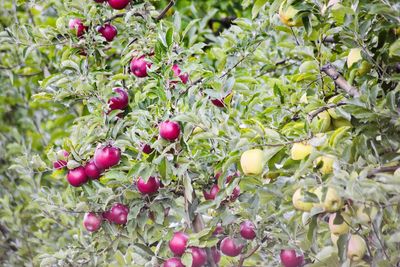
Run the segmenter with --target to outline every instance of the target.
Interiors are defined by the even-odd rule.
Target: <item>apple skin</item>
[[[337,213],[331,213],[329,217],[329,228],[332,234],[339,235],[344,234],[348,232],[350,228],[349,225],[351,222],[350,217],[345,213],[340,213],[344,221],[342,223],[338,224],[334,224],[334,221],[337,215]]]
[[[86,230],[90,232],[94,232],[100,229],[103,218],[95,213],[93,212],[89,212],[84,215],[83,224]]]
[[[153,152],[153,148],[150,148],[152,147],[148,144],[143,144],[141,148],[143,153],[147,154],[151,154]]]
[[[337,192],[334,188],[328,187],[326,191],[326,195],[324,201],[323,200],[323,192],[322,187],[318,187],[314,192],[318,197],[320,201],[320,205],[324,208],[326,212],[335,212],[339,210],[343,207],[343,202],[341,198]]]
[[[187,84],[189,78],[189,74],[185,72],[186,73],[181,74],[181,70],[179,66],[176,64],[175,63],[172,67],[173,72],[175,77],[179,77],[181,81],[183,84]]]
[[[245,239],[249,240],[253,240],[256,236],[255,226],[254,223],[248,220],[243,222],[242,223],[240,226],[240,235]]]
[[[114,88],[113,91],[119,95],[114,97],[110,98],[108,102],[110,110],[115,110],[117,109],[122,110],[126,108],[128,106],[129,102],[129,96],[127,92],[124,89],[120,88]]]
[[[212,247],[211,250],[212,255],[214,260],[214,263],[218,264],[220,262],[221,258],[221,253],[216,247]]]
[[[216,227],[213,233],[213,236],[215,236],[223,234],[224,230],[221,224],[222,223],[218,223],[216,226]]]
[[[359,222],[363,223],[364,224],[370,224],[375,218],[378,212],[378,209],[374,206],[360,205],[362,206],[357,207],[356,212],[356,216]]]
[[[347,254],[348,259],[355,262],[361,261],[365,254],[367,250],[366,242],[365,241],[361,236],[357,235],[351,235],[351,236],[348,243]]]
[[[53,162],[53,168],[56,169],[61,169],[67,166],[67,161],[63,160],[60,160]]]
[[[185,252],[187,244],[188,238],[188,237],[185,233],[181,232],[175,232],[171,240],[169,242],[169,247],[175,256],[180,256]]]
[[[98,31],[106,40],[106,41],[110,42],[114,39],[118,32],[116,27],[110,24],[105,24],[104,26],[100,27]]]
[[[123,9],[129,4],[130,0],[108,0],[108,4],[114,9],[118,10],[122,10]]]
[[[78,167],[69,171],[67,175],[67,180],[70,184],[71,185],[75,187],[78,187],[82,185],[88,181],[88,178],[85,172],[85,168],[81,166]]]
[[[339,119],[334,119],[332,120],[332,124],[334,128],[334,129],[338,129],[338,128],[346,126],[348,127],[352,127],[352,126],[351,122],[344,118],[337,118]]]
[[[291,158],[294,160],[301,160],[308,156],[312,152],[313,148],[310,144],[302,143],[294,143],[291,149]]]
[[[158,178],[154,177],[149,177],[148,181],[146,183],[140,176],[136,184],[139,192],[143,194],[147,194],[148,195],[156,193],[160,187],[160,182]]]
[[[207,261],[207,255],[206,251],[202,248],[195,247],[191,247],[190,250],[191,250],[192,258],[192,267],[200,267],[205,265]]]
[[[107,0],[93,0],[97,3],[102,3],[106,1]]]
[[[329,129],[331,125],[331,118],[328,111],[324,110],[326,111],[321,112],[315,117],[312,120],[310,125],[311,129],[314,133],[323,133],[329,130]]]
[[[205,191],[203,191],[203,194],[206,200],[213,200],[215,199],[217,195],[220,190],[217,184],[214,184],[211,188],[209,192]]]
[[[75,31],[77,37],[80,37],[86,32],[87,28],[88,27],[84,26],[81,20],[76,18],[72,18],[74,19],[70,19],[69,23],[69,27],[70,29]]]
[[[111,209],[107,211],[102,214],[105,219],[116,224],[118,224],[122,225],[127,223],[128,214],[129,212],[129,208],[121,203],[115,203],[111,208]]]
[[[226,237],[221,241],[220,245],[220,249],[223,254],[230,257],[234,257],[238,256],[241,252],[244,246],[245,245],[240,244],[234,239],[230,237]]]
[[[163,263],[162,267],[185,267],[179,258],[172,258],[168,259]]]
[[[302,200],[303,198],[302,188],[298,188],[293,195],[292,200],[293,206],[298,210],[308,212],[311,210],[314,205],[314,203],[312,202],[306,202]]]
[[[295,27],[302,26],[303,24],[301,17],[295,18],[299,10],[295,9],[292,5],[287,6],[286,1],[284,1],[281,5],[279,9],[279,17],[282,23],[287,26],[291,27]]]
[[[215,106],[222,108],[226,107],[226,106],[225,102],[224,102],[226,98],[230,96],[232,93],[232,91],[228,91],[225,96],[219,99],[211,99],[212,104]]]
[[[173,121],[172,121],[167,120],[159,124],[159,133],[162,138],[167,140],[169,141],[173,141],[177,139],[179,137],[180,133],[180,127],[178,123]]]
[[[264,155],[262,150],[258,149],[252,149],[244,152],[241,157],[240,161],[242,170],[245,175],[259,175],[262,173],[264,166]]]
[[[97,168],[102,169],[104,170],[116,165],[119,163],[121,156],[121,151],[119,148],[111,146],[112,145],[108,145],[106,146],[97,148],[94,154],[94,162],[97,167]]]
[[[302,255],[297,256],[296,253],[297,252],[293,249],[283,249],[282,251],[281,249],[280,256],[281,262],[284,267],[299,267],[303,264],[304,258],[304,256]]]
[[[101,175],[103,171],[104,170],[99,169],[95,164],[93,159],[86,164],[84,168],[85,168],[85,173],[89,178],[93,180],[94,179],[98,179]]]
[[[335,158],[331,156],[320,156],[314,161],[315,165],[322,165],[319,169],[320,172],[324,175],[325,175],[329,174],[333,172],[333,164],[335,160]]]
[[[142,56],[138,58],[133,58],[130,64],[130,69],[132,74],[133,73],[136,77],[141,78],[146,77],[148,76],[147,69],[151,67],[151,63],[146,61],[144,57],[145,56]]]

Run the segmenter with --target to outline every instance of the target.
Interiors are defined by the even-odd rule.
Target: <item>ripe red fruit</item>
[[[103,170],[99,169],[95,164],[93,160],[91,160],[86,164],[84,168],[85,168],[85,172],[87,176],[91,179],[98,179],[100,177]]]
[[[206,263],[207,259],[207,254],[205,250],[201,248],[195,247],[191,247],[192,261],[192,267],[200,267],[204,265]]]
[[[163,263],[162,267],[185,267],[179,258],[171,258],[167,260]]]
[[[146,61],[143,55],[142,57],[132,59],[131,63],[130,64],[130,69],[131,71],[135,76],[140,78],[145,77],[148,75],[147,72],[147,68],[149,68],[151,67],[151,63]]]
[[[149,144],[143,144],[142,147],[142,152],[146,154],[151,154],[153,150]]]
[[[172,67],[173,72],[175,77],[179,77],[182,82],[182,83],[186,84],[187,83],[189,78],[189,74],[185,72],[186,73],[181,74],[181,71],[180,67],[176,64],[175,63]]]
[[[158,191],[158,190],[160,186],[160,180],[155,177],[149,177],[148,181],[146,183],[140,176],[139,178],[136,185],[137,185],[138,191],[143,194],[152,194]]]
[[[110,110],[114,110],[118,109],[122,110],[126,108],[128,106],[129,100],[129,96],[127,92],[124,89],[120,88],[114,88],[113,91],[118,94],[118,95],[119,96],[111,97],[108,102]]]
[[[123,9],[129,4],[130,0],[108,0],[108,4],[114,9],[120,10]]]
[[[222,107],[221,108],[226,106],[224,102],[225,98],[231,95],[232,93],[230,90],[225,96],[220,99],[213,99],[211,100],[212,104],[213,104],[218,107]]]
[[[299,256],[296,255],[296,251],[293,249],[283,249],[285,250],[281,250],[280,256],[281,262],[284,267],[300,267],[303,263],[304,258],[303,255],[299,255]]]
[[[100,228],[102,220],[102,217],[93,212],[89,212],[84,215],[83,224],[87,231],[92,232],[96,231]]]
[[[205,191],[203,191],[203,194],[206,200],[214,200],[216,197],[220,189],[219,188],[217,184],[214,184],[211,188],[209,192]]]
[[[107,0],[93,0],[98,3],[102,3],[106,1]]]
[[[248,220],[243,222],[242,223],[240,226],[240,235],[245,239],[251,240],[255,238],[256,237],[255,226],[251,221]]]
[[[112,145],[108,145],[104,147],[97,148],[94,155],[94,162],[98,169],[107,169],[119,163],[121,155],[121,152],[119,148],[111,146]]]
[[[81,37],[85,32],[86,31],[86,27],[83,24],[80,19],[74,18],[69,20],[69,27],[70,29],[75,31],[77,37]]]
[[[213,235],[218,235],[223,234],[224,230],[222,226],[221,227],[221,223],[218,223],[216,226],[215,231],[214,229]]]
[[[105,25],[99,28],[98,32],[109,42],[110,42],[114,39],[117,34],[117,28],[110,24],[105,24]]]
[[[236,186],[233,191],[230,197],[230,201],[232,202],[236,200],[240,195],[240,187],[238,186]]]
[[[218,264],[219,263],[221,258],[221,254],[219,250],[215,247],[213,247],[212,246],[211,251],[214,261],[214,263]]]
[[[187,244],[188,238],[188,237],[185,233],[181,232],[175,232],[171,240],[169,242],[169,246],[170,250],[174,253],[175,256],[180,256],[185,252]]]
[[[126,224],[129,211],[129,208],[126,206],[120,203],[115,203],[111,208],[111,209],[103,213],[103,218],[105,218],[107,220],[116,224]]]
[[[181,80],[183,84],[187,84],[187,83],[189,79],[189,74],[186,72],[182,74],[178,77],[181,79]]]
[[[67,166],[67,161],[63,160],[59,160],[55,162],[53,162],[53,166],[55,169],[59,169],[63,168]]]
[[[238,256],[241,252],[243,247],[243,245],[238,243],[235,239],[229,237],[225,237],[222,241],[220,245],[221,252],[227,256],[234,257]]]
[[[77,187],[78,187],[87,182],[88,178],[85,173],[85,171],[84,167],[80,166],[76,168],[69,171],[67,175],[67,180],[72,186]]]
[[[159,130],[160,136],[164,139],[171,141],[173,141],[179,137],[180,133],[180,127],[178,123],[176,122],[167,120],[159,124]]]

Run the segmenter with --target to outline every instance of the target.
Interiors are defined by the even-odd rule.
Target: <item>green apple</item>
[[[298,10],[294,7],[292,5],[288,5],[286,1],[284,1],[280,6],[279,11],[279,15],[281,22],[287,26],[291,27],[295,27],[302,26],[303,24],[301,16],[298,16],[299,10]]]
[[[319,156],[314,162],[314,163],[316,166],[320,166],[319,171],[324,175],[329,174],[333,172],[333,164],[335,160],[336,159],[332,156]]]
[[[315,133],[320,133],[328,131],[330,127],[331,123],[331,118],[328,111],[324,110],[326,111],[320,112],[316,117],[315,116],[311,122],[311,130]]]
[[[241,167],[245,175],[258,175],[262,173],[264,166],[264,158],[263,151],[259,149],[252,149],[244,152],[241,157],[240,161],[241,165]]]
[[[301,160],[308,156],[312,151],[313,147],[310,144],[302,142],[300,144],[300,142],[298,143],[294,143],[291,149],[291,158],[294,160]]]
[[[363,60],[360,65],[357,71],[357,75],[362,76],[370,72],[370,71],[372,67],[372,65],[368,62],[364,60]]]
[[[337,95],[330,98],[327,103],[330,104],[336,104],[343,100],[344,98],[344,96],[342,95]],[[339,116],[336,112],[336,106],[335,108],[331,108],[327,110],[332,119],[338,119],[339,117]]]
[[[341,198],[335,189],[331,187],[325,188],[324,188],[320,186],[314,192],[318,197],[320,201],[320,206],[322,206],[326,212],[335,212],[339,210],[343,207],[343,202]]]
[[[365,254],[367,249],[366,243],[364,239],[359,235],[351,235],[351,236],[348,242],[347,253],[347,258],[354,262],[361,261]]]
[[[337,129],[341,127],[348,126],[348,127],[352,127],[352,126],[351,122],[344,118],[337,118],[339,119],[334,119],[333,118],[332,123],[335,129]]]
[[[350,228],[349,226],[351,222],[349,215],[343,212],[339,214],[342,218],[342,222],[338,224],[335,224],[335,219],[337,215],[337,213],[334,213],[330,214],[329,219],[329,228],[332,234],[337,235],[339,235],[344,234],[348,232]]]
[[[299,188],[295,191],[295,192],[292,197],[292,202],[295,209],[302,211],[309,212],[312,208],[314,205],[314,203],[312,202],[307,202],[303,201],[304,196],[303,191],[303,189]]]
[[[358,61],[362,60],[361,51],[362,51],[361,48],[354,48],[350,49],[347,59],[347,65],[349,69],[353,64],[358,62]]]
[[[374,206],[366,205],[362,205],[356,208],[356,216],[359,221],[364,224],[370,224],[375,218],[378,212],[378,209]]]

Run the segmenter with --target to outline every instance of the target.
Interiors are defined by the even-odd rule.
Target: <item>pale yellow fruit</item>
[[[338,128],[346,126],[347,127],[352,127],[352,126],[351,122],[344,118],[337,118],[339,119],[334,119],[333,118],[332,123],[335,129],[339,129]]]
[[[348,232],[350,228],[349,226],[351,222],[350,218],[347,214],[342,212],[340,214],[343,220],[341,223],[337,224],[334,223],[337,213],[334,213],[330,214],[329,221],[329,228],[332,234],[338,235],[343,234]]]
[[[358,68],[357,73],[360,76],[362,76],[370,72],[370,71],[372,67],[372,65],[368,62],[364,60],[361,63],[360,67]]]
[[[292,5],[287,5],[286,1],[284,1],[280,6],[279,11],[279,15],[281,22],[287,26],[292,27],[302,26],[303,25],[302,18],[298,16],[296,17],[297,13],[298,15],[299,10],[295,9]]]
[[[304,193],[303,195],[303,190],[300,188],[298,188],[295,192],[292,197],[292,202],[295,209],[302,211],[309,212],[312,208],[314,204],[315,203],[309,202],[307,202],[303,201]]]
[[[363,205],[359,207],[358,207],[356,211],[356,216],[358,220],[362,223],[366,224],[370,224],[375,218],[378,212],[378,210],[375,206]]]
[[[315,133],[322,133],[328,131],[330,127],[331,123],[331,118],[328,111],[324,110],[326,111],[320,112],[316,117],[315,116],[311,122],[311,130]]]
[[[336,104],[343,100],[344,98],[345,97],[341,95],[337,95],[332,97],[328,100],[328,104]],[[336,112],[336,108],[331,108],[327,110],[332,119],[338,119],[339,117],[339,116]]]
[[[334,246],[336,247],[337,246],[337,242],[339,238],[339,235],[334,235],[336,234],[331,233],[330,238],[331,236],[331,240]]]
[[[264,158],[263,151],[259,149],[252,149],[244,152],[241,157],[240,161],[242,169],[245,175],[258,175],[262,173],[264,165]]]
[[[318,197],[320,201],[320,205],[323,207],[326,212],[334,212],[340,210],[343,206],[343,202],[341,198],[337,192],[334,188],[328,187],[326,190],[322,187],[318,187],[314,192]],[[325,194],[323,193],[326,192]]]
[[[291,158],[294,160],[301,160],[308,156],[312,151],[313,147],[310,145],[306,143],[294,143],[291,149]]]
[[[361,48],[351,48],[347,58],[347,65],[349,69],[353,64],[358,62],[358,61],[362,60],[361,51],[362,51]]]
[[[205,131],[200,127],[197,126],[193,129],[192,134],[194,135],[200,133]]]
[[[351,235],[351,236],[348,243],[347,254],[348,259],[355,262],[360,261],[361,261],[366,252],[367,248],[365,240],[360,236],[358,235]]]
[[[316,166],[320,166],[319,171],[324,175],[329,174],[333,172],[333,164],[335,160],[335,158],[331,156],[320,156],[322,157],[318,157],[314,162]]]

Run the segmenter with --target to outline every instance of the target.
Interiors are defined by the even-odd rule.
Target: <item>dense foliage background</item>
[[[172,255],[167,245],[175,231],[185,231],[189,236],[189,245],[208,248],[218,245],[222,237],[231,236],[246,245],[239,257],[222,257],[219,266],[280,266],[280,249],[293,249],[304,256],[304,266],[400,266],[400,234],[399,224],[400,168],[400,85],[400,2],[393,0],[323,0],[147,1],[132,1],[124,10],[114,10],[105,2],[66,0],[2,0],[0,4],[0,256],[1,266],[159,266]],[[103,172],[101,179],[91,181],[80,187],[72,187],[66,180],[67,168],[55,169],[53,165],[60,150],[69,151],[68,169],[73,169],[90,161],[98,144],[110,144],[122,150],[121,163]],[[90,233],[81,225],[85,212],[105,212],[117,201],[130,207],[127,225],[117,225],[104,221],[98,232]],[[251,159],[246,164],[262,164],[262,173],[244,172],[240,159],[244,151],[257,148],[263,151],[261,162]],[[129,105],[125,110],[109,112],[109,101],[115,87],[124,87],[129,95]],[[174,142],[159,138],[159,123],[168,119],[178,122],[181,128],[180,138]],[[155,195],[140,195],[135,184],[139,176],[146,180],[151,176],[159,177],[163,185]],[[362,260],[351,260],[348,255],[350,235],[359,235],[367,246]],[[143,55],[152,64],[145,79],[130,74],[130,60]],[[349,231],[332,239],[328,221],[332,214],[347,221]],[[239,237],[239,226],[246,219],[256,224],[256,238],[250,242]],[[303,200],[314,203],[307,213],[294,208],[292,196],[299,187],[305,191]],[[98,27],[108,22],[115,26],[119,32],[113,41],[107,42],[98,32]],[[324,205],[328,190],[336,191],[343,205],[333,210]],[[79,18],[88,29],[80,38],[69,27],[70,18]],[[217,182],[220,190],[214,200],[206,200],[202,194]],[[176,63],[190,80],[184,84],[171,68]],[[191,267],[192,257],[189,251],[182,256],[182,262]],[[154,150],[150,155],[142,152],[142,144],[149,144]],[[220,222],[225,232],[216,236],[212,234]],[[235,200],[229,197],[240,186],[240,196]],[[228,176],[235,176],[230,183],[225,183]],[[207,266],[217,266],[209,258]],[[219,106],[210,100],[220,99]]]

